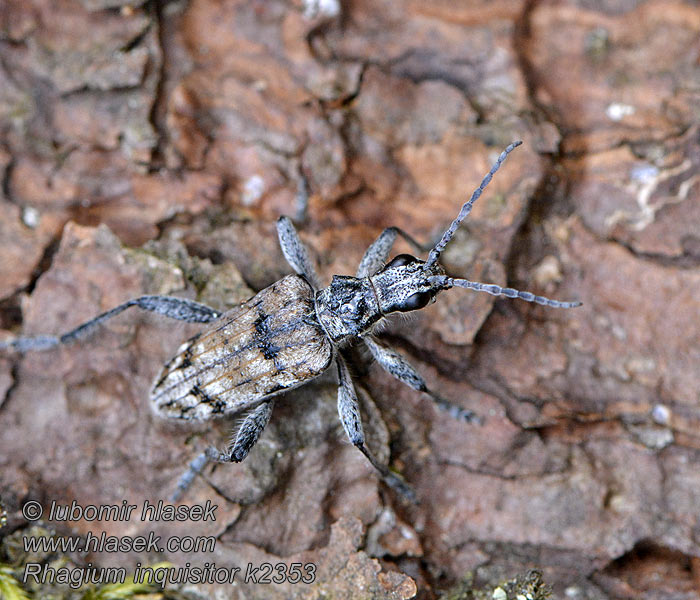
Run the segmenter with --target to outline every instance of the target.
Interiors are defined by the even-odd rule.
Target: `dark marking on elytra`
[[[267,340],[262,342],[259,347],[262,353],[264,358],[268,360],[276,360],[277,356],[282,348],[276,345],[271,343]]]
[[[269,389],[268,394],[271,395],[281,391],[285,389],[287,389],[288,386],[277,384],[276,385]]]
[[[188,341],[186,349],[182,352],[182,360],[177,369],[185,369],[189,368],[193,365],[192,358],[194,354],[193,347],[196,341],[201,337],[201,332],[191,337]]]
[[[214,401],[206,392],[205,393],[197,383],[191,387],[190,394],[193,396],[198,398],[205,403],[210,404]]]
[[[192,359],[194,353],[193,348],[196,341],[203,335],[199,333],[191,337],[187,342],[187,346],[181,354],[174,357],[164,365],[161,376],[154,385],[154,389],[161,386],[169,376],[171,371],[183,369],[187,369],[193,366]],[[179,363],[173,368],[178,359],[181,359]],[[171,406],[171,404],[167,404],[164,406]]]
[[[198,398],[203,403],[212,407],[212,412],[217,413],[223,413],[226,406],[226,403],[219,399],[209,395],[196,384],[190,389],[190,394]]]
[[[189,346],[183,353],[182,357],[182,361],[178,368],[184,369],[188,368],[192,366],[192,359],[191,361],[193,355],[192,346]]]
[[[256,344],[263,356],[267,360],[276,360],[279,353],[282,348],[271,341],[274,333],[270,330],[269,321],[270,315],[266,314],[262,311],[258,311],[258,317],[254,322],[254,326],[257,336],[262,339]],[[275,362],[275,366],[280,370],[280,366]]]
[[[269,324],[267,323],[268,315],[259,310],[258,317],[254,322],[254,326],[256,333],[262,337],[266,337],[269,333]]]

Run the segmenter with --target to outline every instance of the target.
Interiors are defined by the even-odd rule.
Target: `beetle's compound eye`
[[[397,267],[402,266],[418,260],[416,258],[408,254],[400,254],[394,258],[387,264],[385,268]]]
[[[406,312],[421,309],[429,304],[433,297],[433,293],[430,291],[423,291],[412,294],[400,303],[396,305],[395,310],[402,312]]]

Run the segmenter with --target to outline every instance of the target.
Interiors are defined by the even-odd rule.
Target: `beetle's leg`
[[[259,439],[259,437],[269,422],[274,404],[274,400],[270,399],[262,402],[247,414],[237,432],[235,437],[224,452],[219,452],[213,447],[207,450],[208,457],[215,462],[240,462],[245,459],[251,449]]]
[[[352,444],[360,450],[379,473],[387,484],[411,500],[415,502],[415,493],[403,480],[389,470],[387,466],[380,463],[366,447],[364,432],[362,424],[357,396],[346,363],[342,357],[336,356],[339,382],[338,399],[338,412],[345,431]]]
[[[160,314],[173,319],[194,323],[205,323],[213,321],[220,317],[221,313],[205,305],[186,299],[174,297],[149,295],[130,300],[59,336],[20,337],[13,340],[0,342],[0,350],[10,348],[21,353],[29,351],[42,351],[83,339],[92,333],[101,324],[132,306],[136,306],[142,309]]]
[[[422,245],[404,231],[396,227],[390,227],[383,230],[376,240],[368,247],[361,261],[356,274],[356,278],[362,278],[376,274],[382,267],[386,261],[398,234],[415,249],[419,252],[429,251],[430,247]]]
[[[169,498],[169,501],[173,503],[179,501],[183,494],[188,490],[195,478],[204,468],[210,461],[209,449],[203,451],[189,463],[187,470],[180,476],[175,490]]]
[[[361,278],[367,277],[376,273],[384,264],[395,241],[398,231],[396,227],[390,227],[383,230],[379,236],[366,250],[357,270],[356,277]]]
[[[391,348],[379,343],[371,337],[367,336],[363,338],[374,358],[382,367],[397,379],[414,389],[428,394],[441,409],[457,419],[469,422],[480,422],[479,417],[471,411],[463,408],[443,398],[428,388],[423,378],[410,364],[403,356]]]
[[[298,176],[297,191],[295,198],[295,210],[294,221],[301,225],[306,221],[308,205],[309,195],[308,182],[306,178],[302,173]]]
[[[277,222],[277,227],[279,240],[282,251],[287,261],[296,273],[305,277],[315,290],[320,289],[319,279],[314,267],[309,258],[305,247],[299,237],[297,232],[289,218],[285,216],[281,216]]]
[[[246,416],[233,439],[225,451],[219,451],[214,446],[209,447],[192,460],[178,481],[175,491],[169,499],[173,502],[178,501],[191,485],[194,479],[204,468],[210,462],[239,462],[246,458],[249,452],[258,440],[262,432],[269,422],[275,400],[265,400],[250,412]]]

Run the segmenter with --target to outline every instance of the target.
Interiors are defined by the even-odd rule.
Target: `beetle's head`
[[[444,277],[445,273],[441,266],[436,263],[429,265],[424,261],[408,254],[400,254],[393,259],[372,278],[379,303],[381,312],[385,314],[396,312],[407,312],[423,308],[433,301],[440,290],[445,289],[435,278]]]
[[[454,235],[460,224],[469,214],[475,202],[479,197],[509,153],[522,142],[513,142],[501,153],[489,172],[467,202],[462,207],[459,213],[437,243],[430,251],[425,261],[406,254],[398,255],[372,278],[382,313],[405,312],[420,309],[430,303],[441,290],[459,287],[488,293],[492,295],[518,298],[550,307],[569,308],[580,306],[581,302],[563,302],[510,288],[503,288],[495,284],[486,284],[447,276],[438,261],[441,254]]]

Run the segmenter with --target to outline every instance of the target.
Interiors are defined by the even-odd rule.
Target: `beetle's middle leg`
[[[400,478],[377,460],[365,445],[365,438],[360,413],[358,400],[347,365],[342,357],[336,356],[339,382],[338,397],[338,412],[345,431],[353,445],[360,450],[379,473],[387,484],[411,500],[415,502],[415,492]]]
[[[414,389],[428,394],[441,409],[457,419],[469,422],[480,422],[479,417],[473,412],[463,408],[443,398],[428,388],[423,378],[410,364],[403,356],[391,348],[379,343],[370,336],[363,337],[363,339],[376,361],[387,371],[397,379]]]

